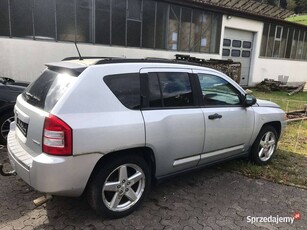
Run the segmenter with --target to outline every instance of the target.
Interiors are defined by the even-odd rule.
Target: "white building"
[[[289,76],[289,82],[301,82],[307,80],[307,27],[282,20],[292,13],[288,11],[254,1],[242,0],[221,1],[213,0],[117,0],[0,0],[0,76],[33,82],[44,68],[44,63],[58,61],[69,56],[78,56],[73,42],[77,41],[82,56],[122,56],[134,58],[150,57],[169,58],[173,59],[175,54],[185,54],[201,58],[231,59],[242,62],[241,85],[247,85],[252,86],[266,78],[277,79],[280,75]]]

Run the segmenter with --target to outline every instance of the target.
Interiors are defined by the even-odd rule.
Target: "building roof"
[[[272,18],[277,19],[284,19],[294,14],[294,12],[289,10],[266,4],[251,0],[186,0],[189,1],[198,2],[200,3],[217,6],[222,8],[236,10],[243,12],[249,13]]]
[[[194,7],[201,8],[212,11],[221,13],[232,16],[236,16],[255,20],[260,21],[279,24],[289,26],[293,28],[297,28],[306,30],[307,26],[302,24],[291,22],[284,19],[294,14],[294,12],[281,8],[251,0],[161,0],[163,1],[175,4],[181,4]]]

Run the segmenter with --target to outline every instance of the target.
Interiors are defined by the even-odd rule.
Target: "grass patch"
[[[305,25],[307,25],[307,15],[297,15],[299,16],[291,17],[290,17],[285,20],[289,21]]]
[[[283,136],[280,141],[274,157],[269,165],[265,166],[258,166],[251,163],[246,160],[236,160],[225,163],[223,166],[226,170],[235,171],[247,176],[254,178],[260,178],[272,181],[278,183],[301,186],[302,187],[307,188],[307,120],[303,121],[300,121],[288,123]],[[255,91],[254,93],[258,98],[265,99],[271,98],[279,101],[286,100],[289,96],[284,92],[280,92],[264,93]],[[294,96],[296,101],[300,99],[307,103],[307,93],[301,93]]]

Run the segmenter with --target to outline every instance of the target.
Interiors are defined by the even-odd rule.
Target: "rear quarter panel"
[[[76,155],[98,152],[104,154],[118,150],[137,147],[145,145],[145,134],[143,117],[140,111],[128,109],[118,100],[104,82],[103,78],[108,75],[132,72],[139,72],[139,68],[126,66],[126,68],[121,66],[121,70],[115,67],[110,66],[93,66],[87,69],[79,76],[77,81],[60,100],[56,105],[51,112],[67,123],[73,130],[73,154]]]

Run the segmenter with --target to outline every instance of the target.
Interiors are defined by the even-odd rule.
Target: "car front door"
[[[205,121],[205,140],[203,150],[199,164],[205,164],[243,154],[247,152],[250,139],[253,131],[254,121],[254,113],[252,108],[243,106],[242,92],[233,85],[232,81],[223,76],[215,72],[195,71],[202,93],[203,105],[202,109]]]
[[[147,92],[143,96],[143,101],[145,105],[142,112],[145,123],[146,139],[146,145],[154,151],[156,163],[156,176],[159,177],[189,168],[197,166],[203,149],[204,137],[204,118],[202,110],[197,103],[197,96],[193,90],[195,82],[191,75],[192,69],[156,68],[152,69],[142,69],[141,74],[141,87],[145,87]]]

